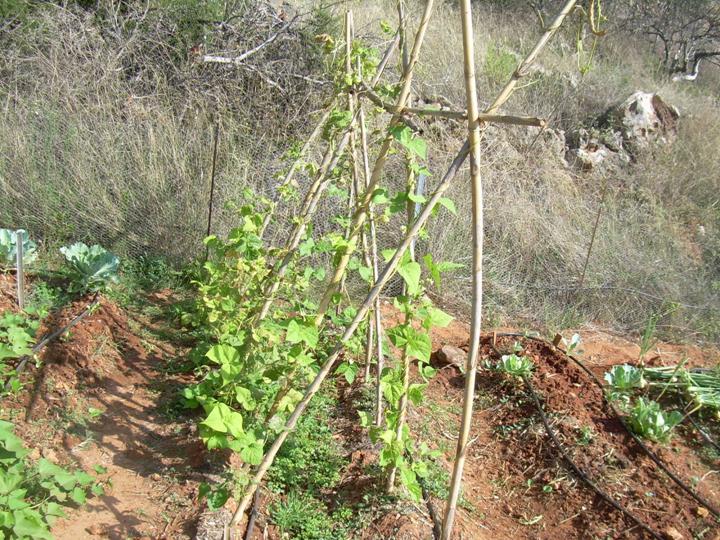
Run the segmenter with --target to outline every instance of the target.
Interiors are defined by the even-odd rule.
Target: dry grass
[[[635,90],[658,91],[682,111],[681,130],[676,143],[607,178],[566,169],[547,134],[533,147],[534,133],[519,129],[488,129],[482,163],[487,195],[487,245],[486,262],[487,320],[491,323],[525,320],[555,329],[591,322],[639,331],[652,313],[664,314],[658,328],[677,334],[715,340],[720,336],[720,215],[718,211],[720,110],[709,89],[669,83],[644,53],[626,55],[627,49],[644,50],[634,37],[612,36],[602,42],[594,67],[583,79],[578,73],[573,31],[568,30],[548,49],[532,82],[515,95],[507,111],[547,117],[554,128],[569,130],[592,121]],[[121,55],[73,12],[61,11],[42,17],[20,47],[16,36],[0,36],[9,60],[0,72],[0,167],[1,225],[28,227],[49,242],[76,239],[96,240],[125,253],[154,252],[182,260],[197,255],[205,227],[214,116],[222,118],[216,209],[249,186],[271,196],[276,174],[283,165],[282,154],[298,133],[307,133],[324,94],[298,83],[292,94],[279,95],[261,79],[184,64],[178,72],[154,70],[139,83],[127,75],[127,62],[142,53],[166,54],[136,37]],[[512,59],[527,51],[538,32],[533,16],[517,17],[483,2],[477,15],[477,48],[481,98],[489,101],[512,68]],[[434,25],[429,29],[418,73],[418,96],[442,95],[455,103],[463,103],[459,18],[452,4],[439,2]],[[439,295],[462,312],[469,304],[469,198],[464,174],[450,192],[459,210],[456,218],[442,211],[419,248],[464,264],[467,269],[449,276]],[[464,137],[463,127],[432,123],[425,132],[431,146],[431,187],[443,172]],[[380,47],[386,39],[379,31],[379,20],[395,20],[394,2],[387,0],[352,2],[359,36]],[[603,181],[610,184],[583,291],[577,288]],[[399,236],[402,224],[395,219],[381,229],[381,243],[388,248]],[[385,181],[398,190],[405,176],[399,163],[391,163]],[[232,213],[219,211],[212,230],[222,233],[233,224]],[[331,199],[318,214],[326,226],[340,201]]]

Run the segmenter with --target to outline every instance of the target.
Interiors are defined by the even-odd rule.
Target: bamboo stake
[[[462,477],[472,419],[475,373],[479,348],[482,300],[482,235],[483,231],[482,212],[482,187],[477,169],[479,164],[479,154],[480,126],[478,122],[468,121],[470,137],[461,150],[467,155],[472,147],[471,174],[473,182],[473,232],[474,242],[473,265],[474,269],[473,284],[473,316],[471,324],[471,344],[466,366],[466,381],[463,412],[453,472],[443,525],[441,540],[450,540],[462,481]],[[528,73],[528,69],[536,59],[539,53],[562,24],[565,18],[576,4],[576,0],[568,0],[554,21],[540,38],[533,49],[521,63],[499,95],[485,112],[492,115],[507,101],[514,91],[519,80]],[[477,110],[477,100],[474,70],[474,46],[470,0],[462,0],[462,14],[466,89],[469,118],[476,118]]]
[[[354,251],[352,247],[357,241],[360,231],[366,221],[368,208],[372,200],[373,193],[380,183],[384,167],[394,138],[392,134],[388,132],[383,142],[374,166],[369,184],[353,219],[351,236],[348,248],[338,262],[320,304],[315,320],[316,327],[320,325],[329,306]],[[428,25],[433,5],[433,0],[427,0],[424,12],[417,31],[407,70],[403,74],[400,93],[397,99],[396,105],[401,111],[406,104],[410,93],[414,68],[418,61],[421,47]],[[388,130],[399,124],[401,120],[400,114],[394,114],[390,122]]]
[[[400,440],[405,420],[408,402],[408,394],[410,382],[410,359],[405,348],[400,358],[403,369],[403,391],[399,403],[396,436]],[[411,158],[406,155],[406,188],[408,194],[415,191],[415,174],[411,167]],[[394,492],[397,467],[391,466],[386,481],[386,491],[389,495]],[[403,28],[403,36],[407,23],[404,10],[404,0],[398,0],[397,6],[399,21],[399,28]],[[414,220],[414,203],[408,199],[406,207],[407,229],[411,227]],[[403,49],[403,72],[409,68],[406,41],[402,39]],[[415,262],[415,241],[410,243],[408,250],[411,260]],[[402,293],[407,294],[407,284],[403,280],[402,287]],[[412,98],[411,95],[408,99],[407,105],[412,107]],[[406,315],[405,322],[410,318]]]
[[[345,238],[349,238],[351,230],[350,227],[355,208],[355,199],[360,193],[358,179],[356,141],[356,133],[357,129],[355,113],[355,99],[353,86],[349,86],[347,94],[347,107],[352,119],[349,127],[350,131],[350,154],[352,179],[348,189],[348,222],[345,232]],[[352,44],[354,37],[354,32],[352,11],[348,10],[346,13],[345,24],[345,67],[346,79],[351,81],[353,76],[352,55]],[[344,274],[340,283],[339,290],[343,291],[345,287],[346,274]],[[338,302],[338,314],[341,306]]]
[[[397,0],[397,7],[399,22],[399,32],[401,33],[402,65],[402,73],[406,72],[409,67],[409,59],[406,35],[407,19],[406,21],[404,6],[404,0]],[[415,185],[415,175],[411,167],[410,158],[406,155],[406,187],[407,193],[413,192]],[[414,205],[412,201],[408,199],[406,206],[407,228],[411,226],[414,215]],[[411,243],[409,251],[411,260],[415,262],[415,256],[414,243]],[[410,87],[410,94],[408,97],[405,108],[412,107],[412,87]],[[404,295],[406,292],[406,285],[403,280],[402,289]],[[394,471],[391,475],[394,482]]]
[[[393,275],[402,257],[413,239],[423,227],[429,218],[433,209],[451,184],[465,160],[466,156],[461,150],[456,156],[434,193],[425,206],[388,263],[378,277],[353,319],[339,339],[337,344],[312,382],[307,388],[302,400],[298,404],[272,445],[263,458],[252,479],[231,520],[231,526],[237,525],[247,509],[256,490],[273,461],[280,448],[315,394],[331,370],[344,348],[345,344],[353,335],[360,323],[364,318],[382,289]]]
[[[382,345],[382,315],[380,307],[380,299],[378,294],[374,301],[373,309],[374,327],[376,342],[377,365],[376,372],[376,390],[375,425],[379,426],[382,418],[383,398],[380,383],[380,379],[384,365],[384,355]],[[373,281],[378,282],[379,274],[377,239],[373,207],[371,203],[368,208],[368,224],[370,239],[370,253],[372,261]],[[369,186],[371,174],[369,163],[369,156],[366,127],[363,103],[359,102],[361,144],[365,185],[365,190]],[[366,367],[366,373],[369,374],[370,368],[369,363]]]
[[[441,539],[449,540],[453,525],[461,485],[463,469],[472,420],[476,369],[480,343],[482,307],[482,265],[483,243],[483,204],[482,181],[479,168],[481,153],[480,145],[481,135],[479,123],[476,119],[478,112],[478,104],[475,69],[474,35],[472,21],[471,0],[461,0],[461,13],[463,37],[465,86],[468,115],[468,131],[470,147],[470,169],[472,197],[473,255],[473,296],[470,346],[465,368],[465,388],[461,428],[458,440],[453,472],[443,525]]]
[[[466,111],[458,111],[411,107],[407,107],[401,110],[395,105],[384,102],[380,96],[365,85],[361,85],[361,94],[366,97],[377,106],[392,114],[401,114],[405,116],[411,114],[419,116],[433,116],[456,120],[467,120],[468,116]],[[510,115],[503,115],[483,113],[478,113],[477,120],[484,123],[493,123],[537,127],[546,127],[547,123],[544,119],[533,117]],[[410,127],[417,131],[421,129],[410,123],[404,118]]]

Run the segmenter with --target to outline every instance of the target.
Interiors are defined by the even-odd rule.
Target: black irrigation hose
[[[248,522],[244,536],[243,535],[244,540],[249,540],[252,536],[254,529],[257,517],[258,511],[258,506],[260,490],[257,489],[254,494],[252,506],[249,516]]]
[[[30,359],[52,341],[69,330],[87,316],[100,301],[99,294],[96,292],[92,300],[81,313],[76,316],[65,326],[52,332],[46,336],[32,348],[32,354],[22,357],[15,371],[15,375],[19,376],[22,372]],[[5,386],[5,390],[9,389],[12,382],[8,381]]]
[[[720,444],[716,441],[706,432],[703,429],[694,419],[690,414],[687,418],[692,424],[696,430],[700,433],[703,439],[717,450],[720,451]],[[685,409],[687,408],[687,405],[682,397],[683,396],[678,396],[680,401],[681,406]]]
[[[711,503],[696,492],[669,469],[663,462],[659,456],[654,452],[642,441],[640,437],[631,430],[615,406],[606,398],[604,386],[594,374],[578,359],[557,346],[542,338],[516,333],[498,333],[497,336],[504,337],[520,337],[536,341],[544,344],[559,351],[569,358],[589,376],[601,391],[605,403],[621,423],[627,432],[655,464],[683,490],[700,504],[710,511],[716,517],[720,517],[720,511]]]
[[[579,467],[568,454],[550,426],[539,399],[529,379],[523,375],[523,380],[531,395],[546,431],[559,453],[578,477],[582,479],[590,488],[606,502],[657,540],[663,540],[662,536],[644,523],[632,513],[595,484]]]

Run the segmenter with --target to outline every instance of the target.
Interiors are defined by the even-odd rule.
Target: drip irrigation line
[[[258,508],[260,490],[258,488],[255,492],[251,509],[248,520],[248,522],[245,533],[243,537],[244,540],[250,540],[251,537],[254,530],[258,512]]]
[[[525,376],[521,377],[533,399],[535,405],[546,431],[556,448],[558,452],[574,472],[580,478],[598,495],[606,502],[657,540],[663,540],[662,536],[654,530],[645,524],[631,512],[595,484],[579,467],[568,454],[563,446],[550,426],[539,399],[529,379]]]
[[[14,373],[19,376],[25,368],[29,360],[33,357],[52,341],[69,330],[89,314],[95,306],[100,302],[99,293],[95,292],[92,301],[86,306],[84,310],[74,317],[68,324],[61,328],[54,331],[47,335],[31,349],[32,354],[22,357]],[[8,390],[11,384],[9,380],[5,385],[5,389]]]
[[[687,418],[692,424],[696,430],[700,433],[703,439],[717,450],[720,451],[720,444],[711,437],[694,419],[692,415],[687,416]],[[687,405],[681,395],[678,396],[681,405],[683,409],[687,409]]]
[[[710,511],[716,517],[720,517],[720,511],[711,503],[697,493],[674,473],[667,466],[657,454],[653,451],[642,441],[640,437],[631,430],[617,409],[607,398],[605,394],[605,388],[598,378],[578,359],[561,348],[542,338],[527,335],[519,333],[499,333],[495,336],[506,337],[520,337],[542,343],[559,351],[569,358],[586,373],[601,391],[603,397],[603,401],[610,410],[619,421],[625,430],[652,461],[672,480],[684,491],[696,501]]]

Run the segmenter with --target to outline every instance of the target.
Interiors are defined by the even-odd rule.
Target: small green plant
[[[26,265],[31,263],[37,258],[36,244],[31,240],[27,231],[21,230],[0,229],[0,266],[15,266],[17,257],[17,233],[20,232],[22,238],[23,256],[23,261]]]
[[[526,356],[519,356],[515,354],[508,355],[503,355],[500,360],[500,361],[493,365],[485,363],[487,368],[507,374],[513,377],[523,378],[531,375],[534,368],[534,365],[531,359]]]
[[[347,521],[334,520],[322,503],[310,495],[301,491],[293,490],[282,500],[270,506],[270,518],[280,528],[283,538],[287,537],[299,540],[339,540],[347,538],[350,532],[345,525]]]
[[[646,325],[640,338],[640,344],[639,342],[640,349],[638,361],[642,364],[648,352],[656,345],[657,341],[655,337],[657,324],[660,317],[658,314],[653,314],[647,319]]]
[[[659,403],[640,397],[631,408],[629,412],[629,425],[633,432],[642,437],[655,442],[667,442],[671,435],[672,429],[682,421],[683,415],[677,411],[667,412],[663,411]]]
[[[17,359],[24,356],[33,354],[32,347],[35,342],[35,334],[39,325],[38,321],[30,319],[23,315],[9,312],[5,312],[0,319],[0,375],[4,381],[9,376],[10,388],[14,391],[19,390],[21,386],[12,366],[8,365],[5,361]]]
[[[65,517],[63,507],[73,503],[80,505],[85,503],[89,493],[100,496],[104,493],[103,486],[90,475],[82,471],[74,472],[65,469],[42,457],[35,465],[26,460],[29,451],[15,434],[13,424],[0,420],[0,537],[11,539],[25,539],[52,540],[50,528],[57,517]]]
[[[562,337],[562,340],[565,345],[567,354],[571,355],[577,350],[581,343],[581,336],[575,332],[569,341]]]
[[[68,274],[72,281],[70,288],[73,292],[95,292],[103,289],[111,282],[117,282],[118,278],[117,274],[120,262],[116,256],[99,245],[88,246],[79,242],[70,246],[62,247],[59,251],[65,256],[68,266]]]
[[[578,445],[583,446],[588,446],[593,440],[595,436],[593,429],[589,426],[584,426],[580,428],[579,433],[576,439]]]
[[[643,375],[643,371],[635,367],[626,364],[613,366],[610,371],[605,374],[604,378],[607,383],[611,386],[613,391],[619,393],[626,393],[636,389],[644,388],[647,384]]]
[[[342,449],[334,438],[329,422],[332,409],[336,406],[336,401],[321,393],[316,397],[307,413],[300,419],[296,429],[280,451],[268,474],[268,488],[276,492],[285,492],[300,488],[313,495],[319,494],[322,489],[330,488],[340,480],[340,474],[347,462],[342,455]]]

